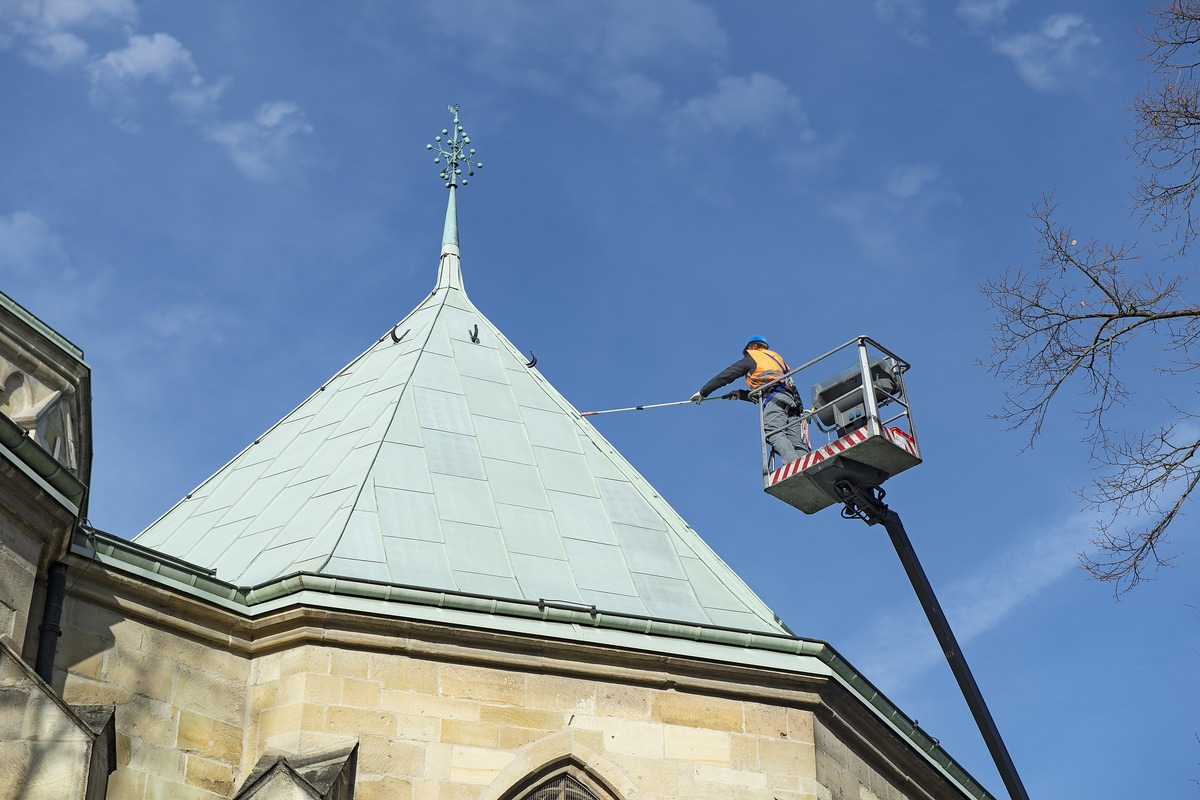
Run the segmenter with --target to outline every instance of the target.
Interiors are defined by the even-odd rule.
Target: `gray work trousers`
[[[790,391],[782,390],[774,394],[767,402],[763,411],[764,437],[785,464],[803,457],[810,449],[803,432],[802,417],[805,410],[796,395]]]

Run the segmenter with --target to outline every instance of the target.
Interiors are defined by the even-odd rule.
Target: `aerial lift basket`
[[[804,413],[811,451],[799,460],[781,465],[763,435],[762,446],[765,491],[810,515],[840,501],[834,485],[847,480],[859,485],[878,486],[891,477],[922,462],[902,377],[911,365],[873,340],[862,335],[791,371],[778,381],[760,388],[753,394],[765,397],[778,382],[788,381],[797,386],[811,385],[811,407]],[[827,370],[851,364],[841,371],[829,376]],[[828,376],[810,383],[812,376]]]

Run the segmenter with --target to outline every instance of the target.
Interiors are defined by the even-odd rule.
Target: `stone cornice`
[[[190,637],[245,659],[309,644],[392,653],[418,658],[609,681],[808,709],[892,767],[917,793],[933,773],[969,796],[983,799],[991,796],[943,750],[825,642],[560,608],[443,593],[355,580],[297,574],[257,587],[233,587],[176,559],[153,560],[154,552],[102,533],[90,543],[76,542],[70,564],[77,577],[71,595]]]

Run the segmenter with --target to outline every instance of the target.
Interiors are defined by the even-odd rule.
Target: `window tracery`
[[[541,784],[527,793],[520,796],[519,800],[602,800],[577,779],[568,774],[560,774]]]

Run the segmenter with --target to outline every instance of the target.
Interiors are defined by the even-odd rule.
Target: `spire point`
[[[482,169],[482,162],[474,161],[476,150],[470,146],[471,141],[459,118],[459,108],[457,104],[446,108],[453,116],[452,127],[442,129],[433,142],[426,145],[426,150],[435,152],[434,163],[440,166],[439,176],[449,192],[437,286],[462,289],[461,272],[458,262],[459,246],[456,193],[459,186],[465,187],[477,169]]]

